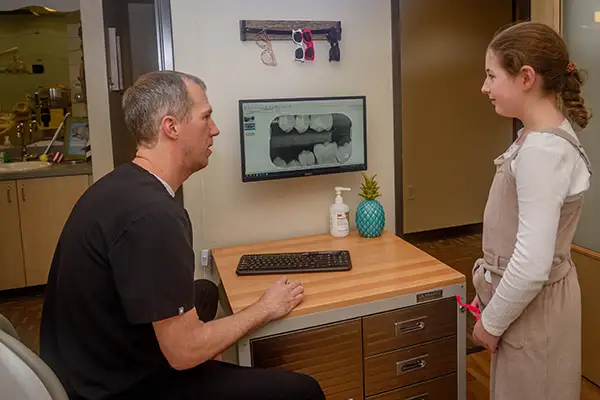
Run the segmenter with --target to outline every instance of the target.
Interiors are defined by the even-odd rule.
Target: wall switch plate
[[[407,188],[408,190],[408,197],[407,195],[408,200],[413,200],[415,199],[414,186],[410,185],[409,184]]]

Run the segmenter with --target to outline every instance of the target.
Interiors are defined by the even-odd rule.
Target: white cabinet
[[[75,203],[89,186],[89,175],[84,175],[69,176],[9,181],[0,182],[0,190],[2,194],[0,201],[0,259],[0,290],[45,284],[56,245],[64,225]]]
[[[15,181],[2,181],[0,184],[0,290],[23,287],[26,286],[20,223],[17,193],[17,186]]]

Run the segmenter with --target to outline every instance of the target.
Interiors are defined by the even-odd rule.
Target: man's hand
[[[500,337],[498,336],[494,336],[487,332],[483,326],[481,319],[475,324],[472,335],[474,341],[479,343],[485,347],[489,351],[494,354],[497,350]]]
[[[266,290],[259,300],[258,303],[263,310],[267,313],[269,321],[281,318],[290,312],[302,301],[303,297],[304,289],[302,285],[299,281],[289,282],[286,277],[282,277],[272,286]]]
[[[284,277],[279,280],[264,293],[258,301],[240,312],[229,316],[205,323],[199,320],[195,307],[184,314],[153,323],[154,328],[161,350],[172,367],[179,370],[188,369],[211,359],[222,360],[220,354],[256,328],[272,320],[280,318],[287,314],[302,301],[304,289],[300,282],[290,282]]]

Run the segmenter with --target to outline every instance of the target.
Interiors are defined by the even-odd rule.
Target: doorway
[[[106,54],[110,88],[108,98],[109,104],[113,160],[114,168],[135,158],[136,142],[126,129],[121,102],[124,92],[141,75],[148,72],[160,70],[172,70],[174,66],[170,0],[102,0],[102,7],[106,46]],[[180,187],[176,193],[176,200],[183,205],[183,192]]]

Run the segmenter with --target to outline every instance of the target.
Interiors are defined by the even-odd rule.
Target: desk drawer
[[[370,356],[385,352],[402,348],[456,334],[457,324],[457,304],[454,298],[446,299],[371,316],[363,317],[363,339],[365,356]]]
[[[397,390],[395,390],[379,395],[368,397],[367,400],[452,400],[457,400],[457,374],[452,374],[425,382],[413,385]]]
[[[363,377],[362,372],[363,364],[361,319],[355,319],[349,321],[288,333],[251,341],[251,349],[253,366],[262,368],[283,370],[303,373],[311,376],[319,382],[328,400],[343,400],[352,399],[357,400],[363,398]]]
[[[370,396],[390,390],[399,388],[455,372],[457,367],[457,345],[456,336],[432,342],[367,358],[364,363],[365,377],[365,396]]]

